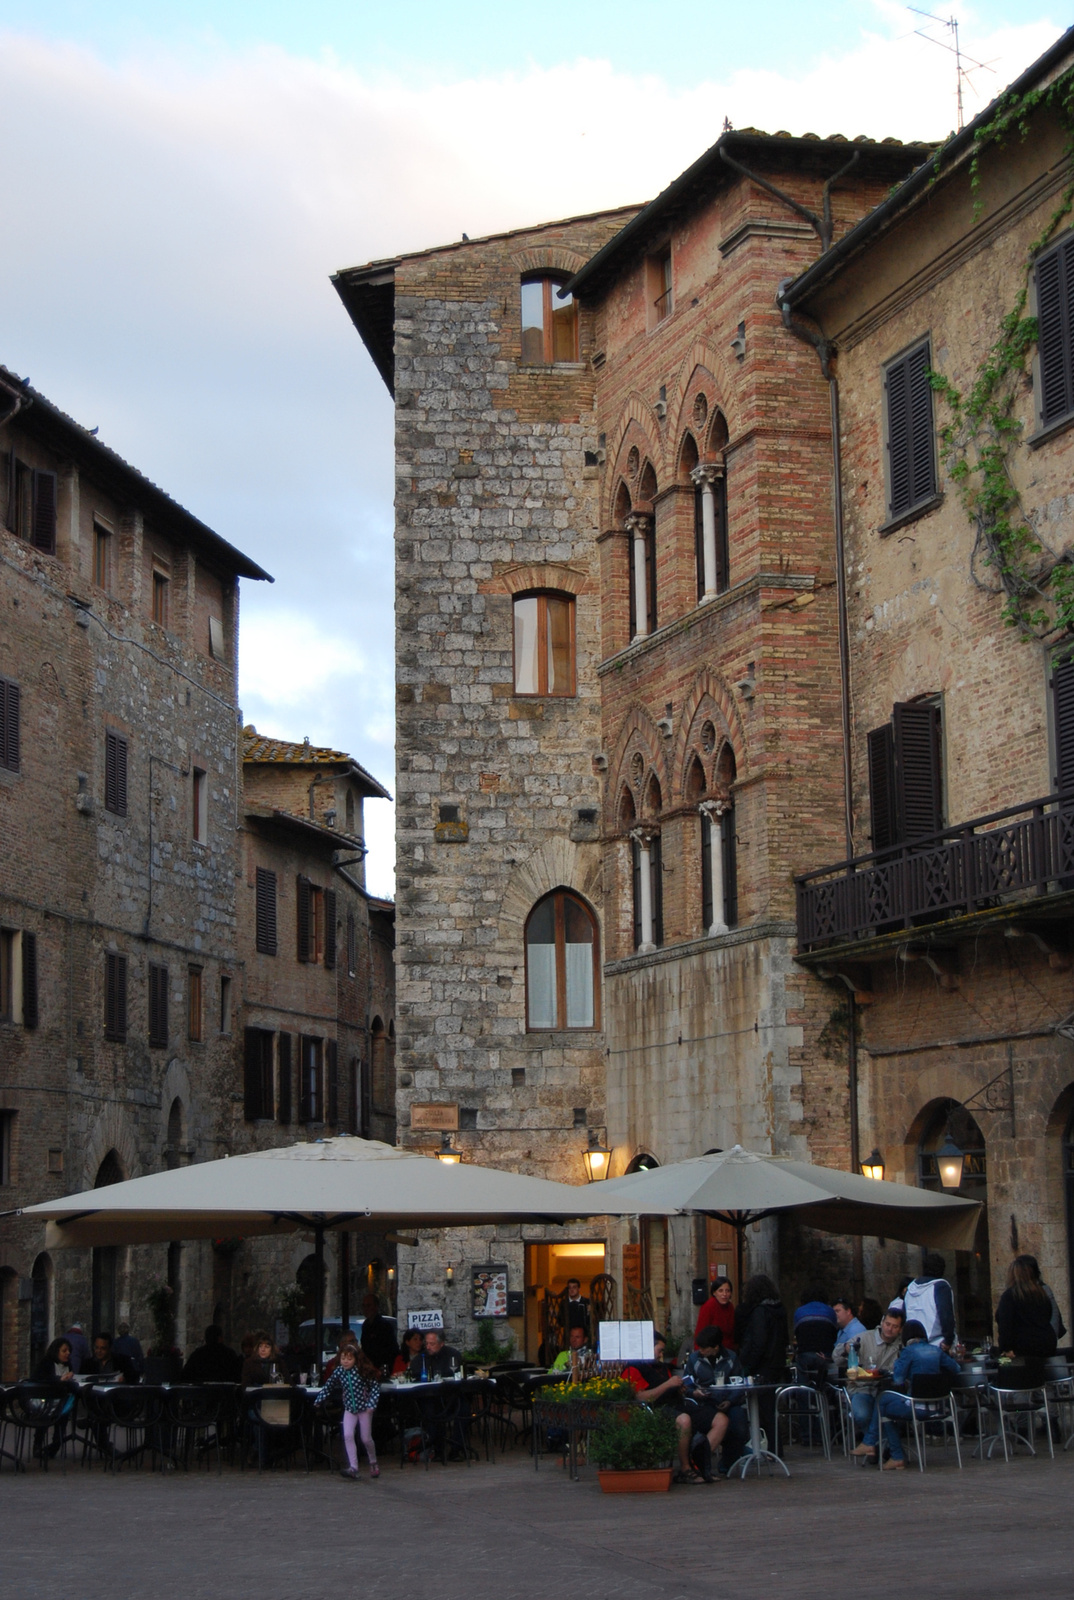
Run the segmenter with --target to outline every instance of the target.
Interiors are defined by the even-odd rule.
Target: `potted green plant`
[[[593,1435],[590,1444],[590,1456],[597,1466],[601,1490],[606,1493],[664,1492],[670,1489],[677,1438],[675,1421],[666,1411],[637,1406],[624,1415],[608,1415]]]

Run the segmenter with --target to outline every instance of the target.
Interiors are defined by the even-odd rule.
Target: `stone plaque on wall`
[[[457,1103],[411,1103],[411,1128],[418,1130],[441,1131],[456,1131],[459,1126],[459,1108]]]

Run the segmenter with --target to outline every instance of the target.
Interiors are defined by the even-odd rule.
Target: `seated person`
[[[554,1372],[566,1372],[583,1363],[591,1363],[592,1353],[589,1347],[586,1329],[579,1324],[570,1328],[568,1332],[568,1347],[557,1354],[550,1369]]]
[[[866,1324],[859,1319],[855,1312],[851,1299],[847,1296],[839,1296],[833,1300],[832,1305],[838,1329],[836,1344],[846,1345],[851,1341],[864,1335],[867,1330]]]
[[[113,1342],[113,1351],[128,1356],[140,1381],[145,1369],[145,1357],[140,1341],[131,1333],[129,1322],[121,1321],[117,1327],[117,1336]]]
[[[401,1349],[393,1361],[391,1370],[393,1378],[407,1372],[414,1358],[420,1355],[424,1347],[424,1335],[420,1329],[413,1328],[406,1331],[402,1338]]]
[[[682,1375],[672,1374],[666,1359],[666,1338],[661,1332],[654,1332],[654,1361],[629,1366],[624,1369],[623,1376],[634,1385],[638,1402],[651,1407],[663,1405],[673,1407],[676,1415],[681,1411]]]
[[[727,1385],[730,1377],[742,1375],[736,1355],[723,1352],[721,1329],[712,1325],[701,1330],[699,1347],[690,1353],[685,1364],[682,1388],[683,1404],[677,1415],[679,1468],[676,1481],[695,1484],[699,1477],[707,1482],[713,1481],[712,1452],[721,1447],[721,1470],[726,1472],[741,1454],[748,1434],[748,1420],[744,1396],[737,1396]],[[700,1457],[700,1474],[691,1465],[691,1449],[696,1449]]]
[[[462,1368],[462,1358],[459,1351],[445,1343],[442,1330],[427,1330],[424,1335],[424,1349],[411,1360],[409,1367],[410,1376],[414,1381],[421,1382],[451,1377]]]
[[[183,1382],[194,1384],[227,1383],[237,1384],[240,1380],[243,1366],[242,1358],[224,1343],[222,1329],[215,1324],[204,1328],[203,1344],[195,1349],[185,1363],[181,1374]]]
[[[106,1332],[98,1332],[94,1337],[91,1357],[82,1364],[82,1373],[89,1375],[115,1374],[118,1381],[134,1384],[140,1381],[130,1358],[115,1351],[111,1334]]]
[[[929,1344],[925,1325],[915,1320],[905,1323],[903,1349],[894,1366],[892,1376],[897,1387],[906,1389],[915,1375],[935,1376],[941,1373],[958,1375],[961,1369],[956,1361],[937,1345]],[[906,1418],[911,1416],[913,1403],[908,1394],[887,1389],[879,1395],[876,1410],[866,1429],[863,1443],[851,1453],[875,1462],[878,1454],[879,1426],[882,1418],[890,1458],[884,1465],[884,1470],[902,1470],[906,1465],[898,1432],[890,1418]]]
[[[892,1306],[882,1317],[876,1328],[861,1335],[859,1343],[859,1359],[861,1367],[887,1374],[892,1374],[902,1346],[901,1339],[905,1318],[903,1309]],[[848,1387],[853,1418],[858,1429],[866,1430],[875,1415],[875,1398],[879,1385],[879,1379],[854,1380]],[[848,1342],[835,1345],[834,1355],[837,1360],[843,1359],[847,1352]]]
[[[287,1383],[285,1369],[280,1353],[267,1332],[259,1332],[253,1336],[252,1354],[243,1362],[240,1378],[242,1385],[248,1389]]]
[[[837,1319],[832,1306],[828,1303],[823,1289],[812,1284],[804,1290],[793,1320],[793,1337],[799,1355],[820,1355],[826,1358],[831,1356],[838,1333]]]

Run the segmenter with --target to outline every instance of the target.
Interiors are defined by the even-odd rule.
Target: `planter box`
[[[611,1494],[623,1493],[665,1492],[670,1490],[673,1473],[673,1467],[623,1470],[599,1469],[598,1476],[602,1492]]]

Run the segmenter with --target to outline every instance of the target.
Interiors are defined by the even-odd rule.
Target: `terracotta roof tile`
[[[250,724],[243,728],[243,758],[245,762],[287,764],[299,766],[344,765],[365,785],[367,794],[374,797],[391,798],[383,786],[347,752],[327,747],[312,746],[308,738],[301,742],[287,741],[260,734],[254,725]]]

